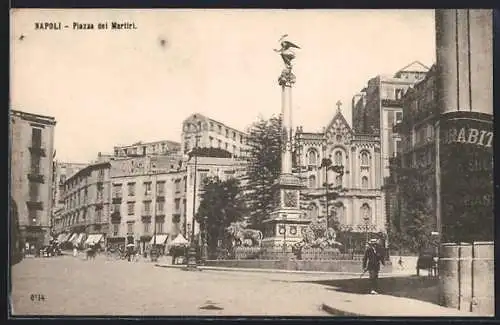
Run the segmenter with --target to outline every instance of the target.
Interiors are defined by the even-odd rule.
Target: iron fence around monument
[[[296,250],[289,246],[288,245],[286,251],[281,247],[266,248],[254,247],[237,247],[230,250],[220,250],[221,254],[218,254],[218,259],[237,260],[279,260],[286,257],[300,260],[319,261],[338,260],[361,261],[364,255],[362,254],[351,252],[341,252],[340,250],[332,248],[304,248],[300,250]]]

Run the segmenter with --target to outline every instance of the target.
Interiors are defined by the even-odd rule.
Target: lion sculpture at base
[[[233,239],[234,243],[233,247],[234,246],[248,246],[252,247],[255,246],[260,247],[262,242],[263,236],[262,232],[260,230],[245,228],[249,225],[244,221],[242,222],[235,222],[230,224],[226,229],[226,230]]]

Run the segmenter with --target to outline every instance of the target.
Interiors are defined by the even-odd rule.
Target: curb
[[[263,273],[273,273],[296,274],[324,275],[336,275],[359,276],[361,273],[345,272],[335,272],[313,271],[285,270],[279,269],[265,269],[243,268],[231,268],[227,267],[205,266],[198,266],[198,269],[202,270],[217,271],[240,272]],[[159,267],[177,269],[184,269],[186,265],[175,265],[155,264],[155,267]],[[380,277],[389,276],[407,276],[405,275],[397,275],[389,273],[380,273]]]
[[[321,305],[321,309],[327,313],[333,316],[348,317],[364,317],[365,315],[353,313],[334,308],[324,303]]]

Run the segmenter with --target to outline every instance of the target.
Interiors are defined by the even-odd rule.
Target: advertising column
[[[438,141],[439,154],[438,161],[438,198],[440,205],[438,217],[441,226],[442,242],[492,241],[494,236],[493,193],[493,89],[492,10],[452,9],[436,10],[436,38],[438,79],[437,96],[440,111]]]

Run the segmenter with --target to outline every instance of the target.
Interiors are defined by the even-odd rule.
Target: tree
[[[263,231],[263,222],[269,215],[277,205],[275,193],[276,190],[274,186],[280,174],[281,168],[281,149],[283,133],[281,116],[277,117],[272,116],[269,120],[261,119],[254,123],[249,130],[249,154],[247,160],[247,167],[245,193],[245,197],[246,203],[249,209],[249,221],[252,228]]]
[[[208,246],[210,251],[214,252],[217,246],[218,240],[224,240],[224,231],[232,222],[241,221],[246,211],[241,193],[239,180],[232,178],[224,181],[217,177],[211,177],[204,180],[204,188],[201,197],[201,201],[195,219],[202,227],[206,233]]]
[[[421,168],[397,168],[397,179],[402,206],[400,212],[400,219],[402,217],[401,230],[392,232],[393,237],[391,240],[395,241],[394,246],[398,246],[398,249],[406,248],[417,254],[430,245],[432,241],[431,234],[435,229],[435,219],[429,199],[432,195],[433,191],[431,184],[433,179],[430,175],[431,171]],[[399,234],[394,234],[399,231]]]

